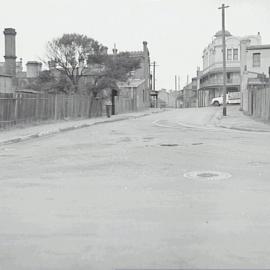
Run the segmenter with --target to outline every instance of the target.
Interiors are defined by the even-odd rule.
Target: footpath
[[[93,126],[99,124],[121,121],[130,119],[134,119],[150,115],[156,113],[160,113],[166,111],[166,109],[153,108],[145,111],[122,114],[113,116],[110,118],[102,117],[77,120],[68,120],[56,121],[48,123],[39,123],[39,124],[20,127],[15,127],[8,129],[0,130],[0,146],[3,145],[20,142],[35,138],[56,134],[62,132]],[[210,109],[204,120],[203,118],[204,114],[198,114],[197,108],[192,108],[193,110],[185,110],[185,115],[190,121],[185,124],[189,125],[193,123],[196,127],[200,123],[209,119],[209,115],[213,115],[209,126],[214,126],[220,128],[232,129],[241,131],[252,132],[270,132],[270,122],[264,124],[264,122],[245,115],[240,111],[239,106],[227,106],[227,116],[222,116],[222,107],[213,113]],[[189,113],[194,114],[195,109],[196,111],[196,118],[189,117]],[[170,110],[173,115],[175,110]],[[183,112],[182,110],[178,110],[178,112]],[[202,117],[198,116],[202,115]]]
[[[223,116],[222,113],[222,106],[215,116],[212,121],[215,126],[217,127],[231,129],[243,131],[256,132],[270,132],[270,121],[268,122],[263,122],[262,120],[256,119],[252,117],[244,115],[245,114],[241,111],[239,106],[232,105],[234,106],[228,106],[227,109],[227,116]]]
[[[13,127],[9,129],[5,129],[0,131],[0,146],[3,145],[20,142],[35,138],[52,135],[58,133],[77,129],[87,127],[93,126],[99,124],[113,122],[121,121],[129,119],[134,119],[150,115],[156,113],[164,112],[166,110],[157,108],[154,108],[139,112],[135,112],[117,115],[115,115],[109,118],[105,117],[92,118],[88,119],[74,120],[66,120],[56,121],[48,123],[39,123],[39,124],[20,127]]]

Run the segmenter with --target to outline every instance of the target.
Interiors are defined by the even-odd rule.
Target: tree
[[[78,34],[64,34],[63,36],[48,43],[47,50],[47,60],[51,61],[59,72],[69,79],[72,85],[74,92],[77,92],[79,88],[79,82],[82,77],[91,77],[90,83],[88,80],[86,87],[89,92],[93,92],[95,93],[106,88],[116,88],[116,81],[126,81],[129,76],[131,71],[135,70],[140,67],[141,60],[140,58],[131,56],[130,53],[120,53],[116,55],[107,55],[107,48],[97,41],[84,35]],[[85,65],[85,60],[88,65]]]
[[[94,55],[98,60],[104,52],[105,47],[97,41],[84,35],[73,33],[75,34],[63,34],[63,36],[52,41],[48,42],[47,49],[47,59],[55,64],[56,69],[69,78],[73,86],[74,92],[78,92],[78,85],[79,81],[83,74],[85,68],[84,61],[87,60],[89,55]]]
[[[41,72],[37,78],[30,80],[26,88],[29,88],[38,91],[42,92],[59,93],[63,93],[67,94],[71,92],[73,87],[72,83],[71,82],[64,74],[59,74],[61,75],[56,78],[49,70],[45,70]]]
[[[141,61],[140,57],[133,57],[127,52],[123,52],[125,53],[120,53],[116,55],[102,55],[97,57],[96,55],[89,55],[87,63],[89,66],[97,64],[101,65],[103,67],[102,72],[95,74],[92,83],[88,83],[88,90],[96,93],[103,89],[108,88],[117,88],[117,81],[126,81],[130,76],[132,71],[134,71],[140,67]]]

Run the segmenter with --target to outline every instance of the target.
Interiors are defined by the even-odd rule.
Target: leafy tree
[[[101,55],[99,58],[95,55],[90,55],[87,62],[89,66],[93,65],[97,63],[103,66],[103,71],[95,75],[92,83],[88,83],[88,90],[94,92],[94,93],[98,92],[103,89],[108,88],[117,88],[117,81],[126,81],[130,76],[132,71],[134,71],[140,67],[141,59],[137,57],[132,57],[129,52],[124,52],[114,56],[112,55]]]
[[[63,93],[67,94],[71,92],[73,88],[73,86],[71,82],[66,76],[61,74],[61,75],[56,78],[49,70],[45,70],[41,72],[40,71],[39,77],[36,78],[31,80],[30,81],[26,87],[34,90],[44,92]]]

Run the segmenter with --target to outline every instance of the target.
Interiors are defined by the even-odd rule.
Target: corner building
[[[223,63],[222,40],[222,31],[218,31],[214,36],[212,41],[203,51],[203,69],[198,72],[199,77],[198,90],[198,106],[202,107],[210,105],[212,99],[222,95],[223,87]],[[257,45],[261,44],[261,38],[260,34],[247,36],[244,37],[232,36],[230,32],[226,30],[225,34],[226,48],[226,78],[227,92],[236,92],[240,91],[240,85],[241,81],[240,72],[240,44],[241,40],[245,39],[249,39],[252,45]]]

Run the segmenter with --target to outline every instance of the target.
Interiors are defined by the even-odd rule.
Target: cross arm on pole
[[[230,7],[229,5],[225,6],[223,3],[221,7],[218,7],[218,9],[222,9]]]

